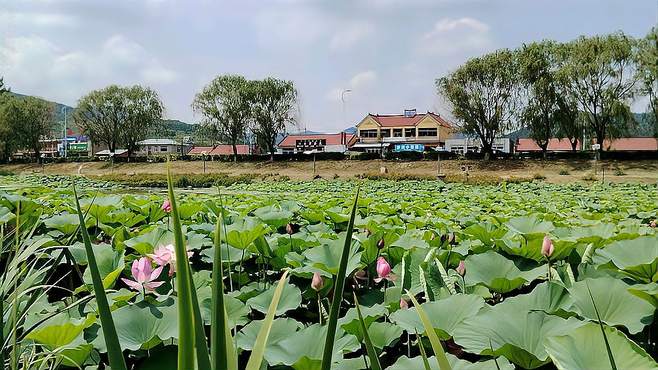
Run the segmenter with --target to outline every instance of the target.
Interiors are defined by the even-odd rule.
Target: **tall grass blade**
[[[211,321],[211,369],[216,370],[223,370],[228,369],[227,346],[225,332],[226,334],[228,324],[225,320],[224,293],[223,278],[223,266],[221,252],[221,228],[223,215],[219,214],[216,222],[214,238],[214,251],[212,273],[212,298]]]
[[[263,359],[268,338],[274,321],[276,310],[286,284],[286,279],[288,275],[288,271],[286,269],[280,279],[276,288],[265,318],[263,321],[246,367],[246,370],[259,370]]]
[[[431,366],[430,366],[428,358],[423,345],[421,336],[416,332],[417,343],[423,362],[425,370],[431,370]]]
[[[177,277],[176,281],[178,297],[178,323],[179,329],[178,352],[178,369],[192,370],[196,368],[195,357],[195,318],[193,306],[191,274],[189,271],[189,263],[176,201],[173,186],[173,180],[171,174],[170,164],[168,161],[167,166],[168,194],[171,207],[171,215],[173,227]]]
[[[586,286],[596,314],[597,318],[604,340],[610,364],[613,370],[617,370],[616,364],[609,343],[607,336],[605,332],[603,324],[600,318],[600,316],[592,294],[587,281],[584,282]]]
[[[330,370],[332,361],[334,341],[340,306],[342,300],[348,260],[351,247],[353,231],[360,190],[359,187],[355,196],[350,218],[347,229],[342,253],[338,272],[335,281],[333,298],[329,317],[327,334],[325,340],[321,369],[324,370]]]
[[[429,318],[414,296],[409,292],[407,290],[407,294],[412,301],[423,324],[426,333],[429,339],[440,370],[451,370],[451,367],[446,356],[445,352],[437,335],[433,327]]]
[[[75,186],[73,188],[76,205],[76,209],[79,217],[80,231],[82,235],[85,247],[88,262],[88,266],[92,278],[92,282],[97,304],[107,350],[110,367],[114,370],[127,370],[127,369],[118,338],[105,291],[93,250],[89,234],[86,228],[85,220],[80,205]]]
[[[356,294],[353,293],[358,317],[360,324],[361,329],[366,348],[367,353],[370,360],[370,369],[375,370],[380,370],[382,369],[377,352],[373,345],[368,333],[366,325],[362,315]]]
[[[195,344],[198,366],[199,369],[211,369],[211,364],[210,357],[208,349],[203,320],[200,312],[200,308],[192,275],[191,269],[188,269],[191,283],[192,281],[192,287],[191,294],[195,328]]]

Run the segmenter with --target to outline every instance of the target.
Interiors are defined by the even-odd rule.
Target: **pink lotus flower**
[[[457,273],[461,276],[464,276],[466,271],[465,263],[462,259],[462,261],[460,261],[458,266],[456,269]]]
[[[554,251],[554,247],[552,242],[549,236],[545,234],[542,245],[541,252],[542,255],[548,258],[552,255]]]
[[[656,220],[652,220],[649,224],[650,227],[652,228],[656,228],[657,226],[657,222]]]
[[[408,303],[405,299],[401,298],[399,303],[400,307],[400,309],[408,309],[409,307]]]
[[[378,283],[383,280],[395,281],[395,275],[391,273],[391,267],[384,257],[380,257],[377,259],[376,270],[379,277],[373,280]]]
[[[155,281],[160,275],[162,271],[162,266],[155,269],[153,269],[150,258],[142,257],[138,260],[133,261],[131,268],[133,280],[122,278],[122,281],[128,285],[132,289],[143,292],[152,291],[164,283],[161,281]]]
[[[175,247],[171,244],[164,246],[160,246],[154,250],[154,254],[148,254],[149,257],[152,258],[155,263],[161,267],[169,265],[169,276],[172,276],[176,269],[176,262]],[[188,258],[192,256],[193,252],[188,252]]]
[[[315,272],[312,279],[311,286],[315,291],[320,291],[324,286],[324,281],[322,276],[317,272]]]
[[[172,208],[169,199],[166,199],[163,203],[161,207],[162,210],[168,213],[171,212]]]

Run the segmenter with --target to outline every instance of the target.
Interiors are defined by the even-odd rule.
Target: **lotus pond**
[[[485,186],[408,181],[404,182],[375,181],[259,182],[203,191],[176,189],[173,203],[167,193],[77,181],[83,229],[70,178],[5,178],[1,179],[0,202],[2,329],[2,361],[6,369],[42,369],[118,369],[159,370],[196,368],[303,369],[573,369],[658,369],[654,316],[658,302],[658,188],[654,185],[552,185],[539,182]]]

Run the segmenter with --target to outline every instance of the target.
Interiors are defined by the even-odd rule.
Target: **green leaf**
[[[440,370],[451,370],[451,366],[446,356],[446,354],[438,337],[429,318],[414,296],[407,292],[415,307],[418,315],[423,323],[424,330],[429,339],[436,358],[436,360]]]
[[[286,282],[283,286],[283,292],[276,310],[276,315],[279,316],[290,310],[298,308],[302,301],[301,292],[296,286]],[[247,300],[247,305],[256,310],[263,313],[267,313],[271,304],[276,295],[277,286],[272,286],[262,293]]]
[[[453,370],[487,370],[496,369],[497,365],[501,370],[514,370],[514,366],[503,358],[494,359],[472,363],[468,361],[459,359],[455,356],[451,354],[447,354],[448,361]],[[420,357],[409,358],[405,356],[402,356],[392,365],[385,370],[400,370],[423,369],[423,359]],[[435,360],[434,355],[428,359],[431,359],[430,366],[431,370],[439,370],[439,368],[434,361]],[[494,363],[495,360],[498,364]]]
[[[613,264],[613,268],[620,269],[631,277],[638,281],[646,283],[658,281],[658,247],[658,236],[644,236],[629,240],[623,240],[617,241],[603,248],[596,249],[594,261],[600,264],[604,261],[609,261]]]
[[[81,210],[75,186],[73,188],[81,233],[84,241],[88,264],[92,278],[94,294],[95,294],[105,342],[107,346],[110,366],[116,370],[127,370],[120,345],[112,316],[99,270],[86,226],[82,210]]]
[[[544,265],[528,270],[520,270],[512,261],[493,251],[489,251],[485,253],[468,256],[465,260],[466,271],[465,280],[467,285],[472,285],[481,284],[498,293],[506,293],[516,289],[527,283],[532,281],[547,273],[547,269]]]
[[[579,370],[602,369],[610,368],[603,337],[598,325],[590,322],[573,331],[559,336],[550,336],[546,338],[545,343],[546,349],[556,367],[561,370]],[[620,331],[614,328],[603,326],[616,362],[621,365],[623,369],[643,370],[658,369],[658,364],[640,347],[628,338]]]
[[[355,293],[353,293],[354,300],[360,326],[361,334],[364,340],[366,348],[367,353],[370,360],[370,368],[374,370],[381,370],[382,368],[379,359],[378,354],[374,347],[369,335],[367,326],[362,316],[359,303],[357,297]]]
[[[263,359],[266,346],[280,299],[281,299],[284,289],[287,283],[288,270],[285,270],[276,287],[269,307],[260,329],[253,349],[248,361],[246,369],[249,370],[259,370],[261,364]]]
[[[334,287],[334,291],[327,329],[321,365],[321,370],[330,370],[333,359],[333,353],[335,342],[336,329],[340,306],[342,299],[345,281],[347,274],[348,261],[350,253],[352,241],[352,237],[357,208],[360,189],[357,189],[348,224],[341,256],[339,269],[335,279]]]

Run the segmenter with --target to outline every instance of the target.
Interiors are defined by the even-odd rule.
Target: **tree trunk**
[[[572,149],[573,152],[576,152],[577,150],[578,139],[576,137],[572,142],[570,139],[570,142]]]
[[[235,142],[232,143],[233,152],[234,162],[238,163],[237,162],[237,157],[238,159],[237,154],[238,156],[237,150],[237,146]]]

